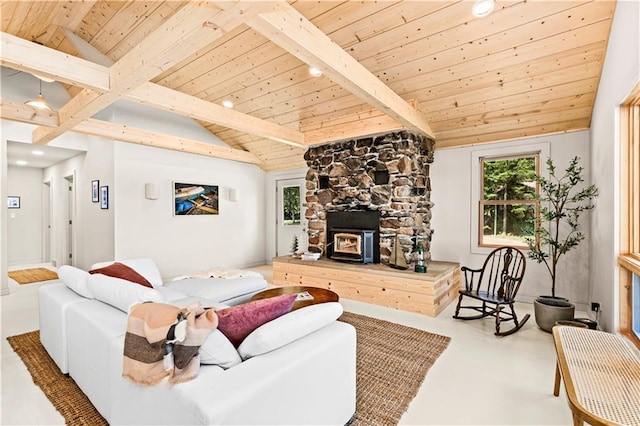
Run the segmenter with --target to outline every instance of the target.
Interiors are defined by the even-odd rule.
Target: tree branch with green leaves
[[[583,167],[579,165],[579,157],[575,156],[569,163],[562,176],[556,175],[556,168],[551,159],[547,158],[546,165],[549,178],[537,174],[536,181],[539,186],[539,194],[537,198],[541,205],[539,222],[535,230],[535,238],[525,238],[529,248],[529,258],[545,265],[550,274],[552,283],[551,294],[555,298],[557,278],[557,267],[560,257],[579,245],[585,239],[585,235],[579,231],[579,220],[581,213],[593,208],[592,200],[598,196],[598,189],[594,184],[582,189],[576,187],[585,181],[582,176]]]

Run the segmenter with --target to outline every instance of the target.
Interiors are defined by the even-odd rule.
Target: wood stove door
[[[304,202],[306,193],[306,182],[304,178],[286,179],[281,179],[276,181],[277,196],[276,205],[277,210],[276,215],[276,256],[285,256],[291,254],[294,237],[298,237],[298,252],[304,252],[308,249],[307,221],[304,216],[304,211],[302,203]]]

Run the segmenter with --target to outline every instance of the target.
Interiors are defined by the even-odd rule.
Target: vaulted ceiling
[[[57,112],[38,112],[15,100],[2,99],[2,118],[35,123],[34,143],[46,143],[69,130],[132,142],[255,163],[268,172],[305,166],[302,156],[307,146],[406,128],[435,137],[436,149],[586,129],[589,125],[615,6],[614,1],[497,1],[493,13],[483,18],[472,17],[470,1],[307,1],[283,2],[93,1],[1,1],[2,65],[51,77],[63,83],[74,98]],[[228,149],[97,120],[90,117],[120,98],[193,117],[232,148]],[[106,57],[98,65],[87,51],[87,44]],[[324,72],[316,78],[308,72],[311,64]],[[234,109],[221,107],[222,100],[233,101]]]

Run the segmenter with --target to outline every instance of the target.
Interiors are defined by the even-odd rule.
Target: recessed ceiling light
[[[44,152],[40,150],[34,150],[33,149],[32,154],[35,155],[39,156],[44,155]]]
[[[312,76],[317,77],[321,76],[322,75],[322,71],[318,68],[314,67],[310,67],[309,70],[309,72]]]
[[[233,102],[229,100],[224,100],[222,103],[223,106],[227,108],[233,108],[234,106]]]
[[[14,163],[17,165],[27,165],[28,163],[26,161],[22,160],[18,160]]]
[[[492,12],[494,7],[494,0],[477,0],[474,4],[472,8],[472,12],[474,16],[478,17],[482,17],[486,16]]]

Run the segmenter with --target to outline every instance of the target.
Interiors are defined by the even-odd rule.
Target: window
[[[506,157],[480,157],[481,186],[479,206],[478,235],[478,245],[482,247],[496,247],[506,245],[527,248],[525,237],[533,238],[538,208],[537,196],[538,188],[535,177],[539,169],[539,153]]]
[[[301,225],[300,192],[300,186],[287,186],[283,188],[283,225]]]
[[[640,183],[640,83],[632,93],[620,110],[621,126],[620,196],[621,200],[620,234],[620,253],[618,261],[620,268],[620,331],[630,337],[636,346],[640,347]]]

